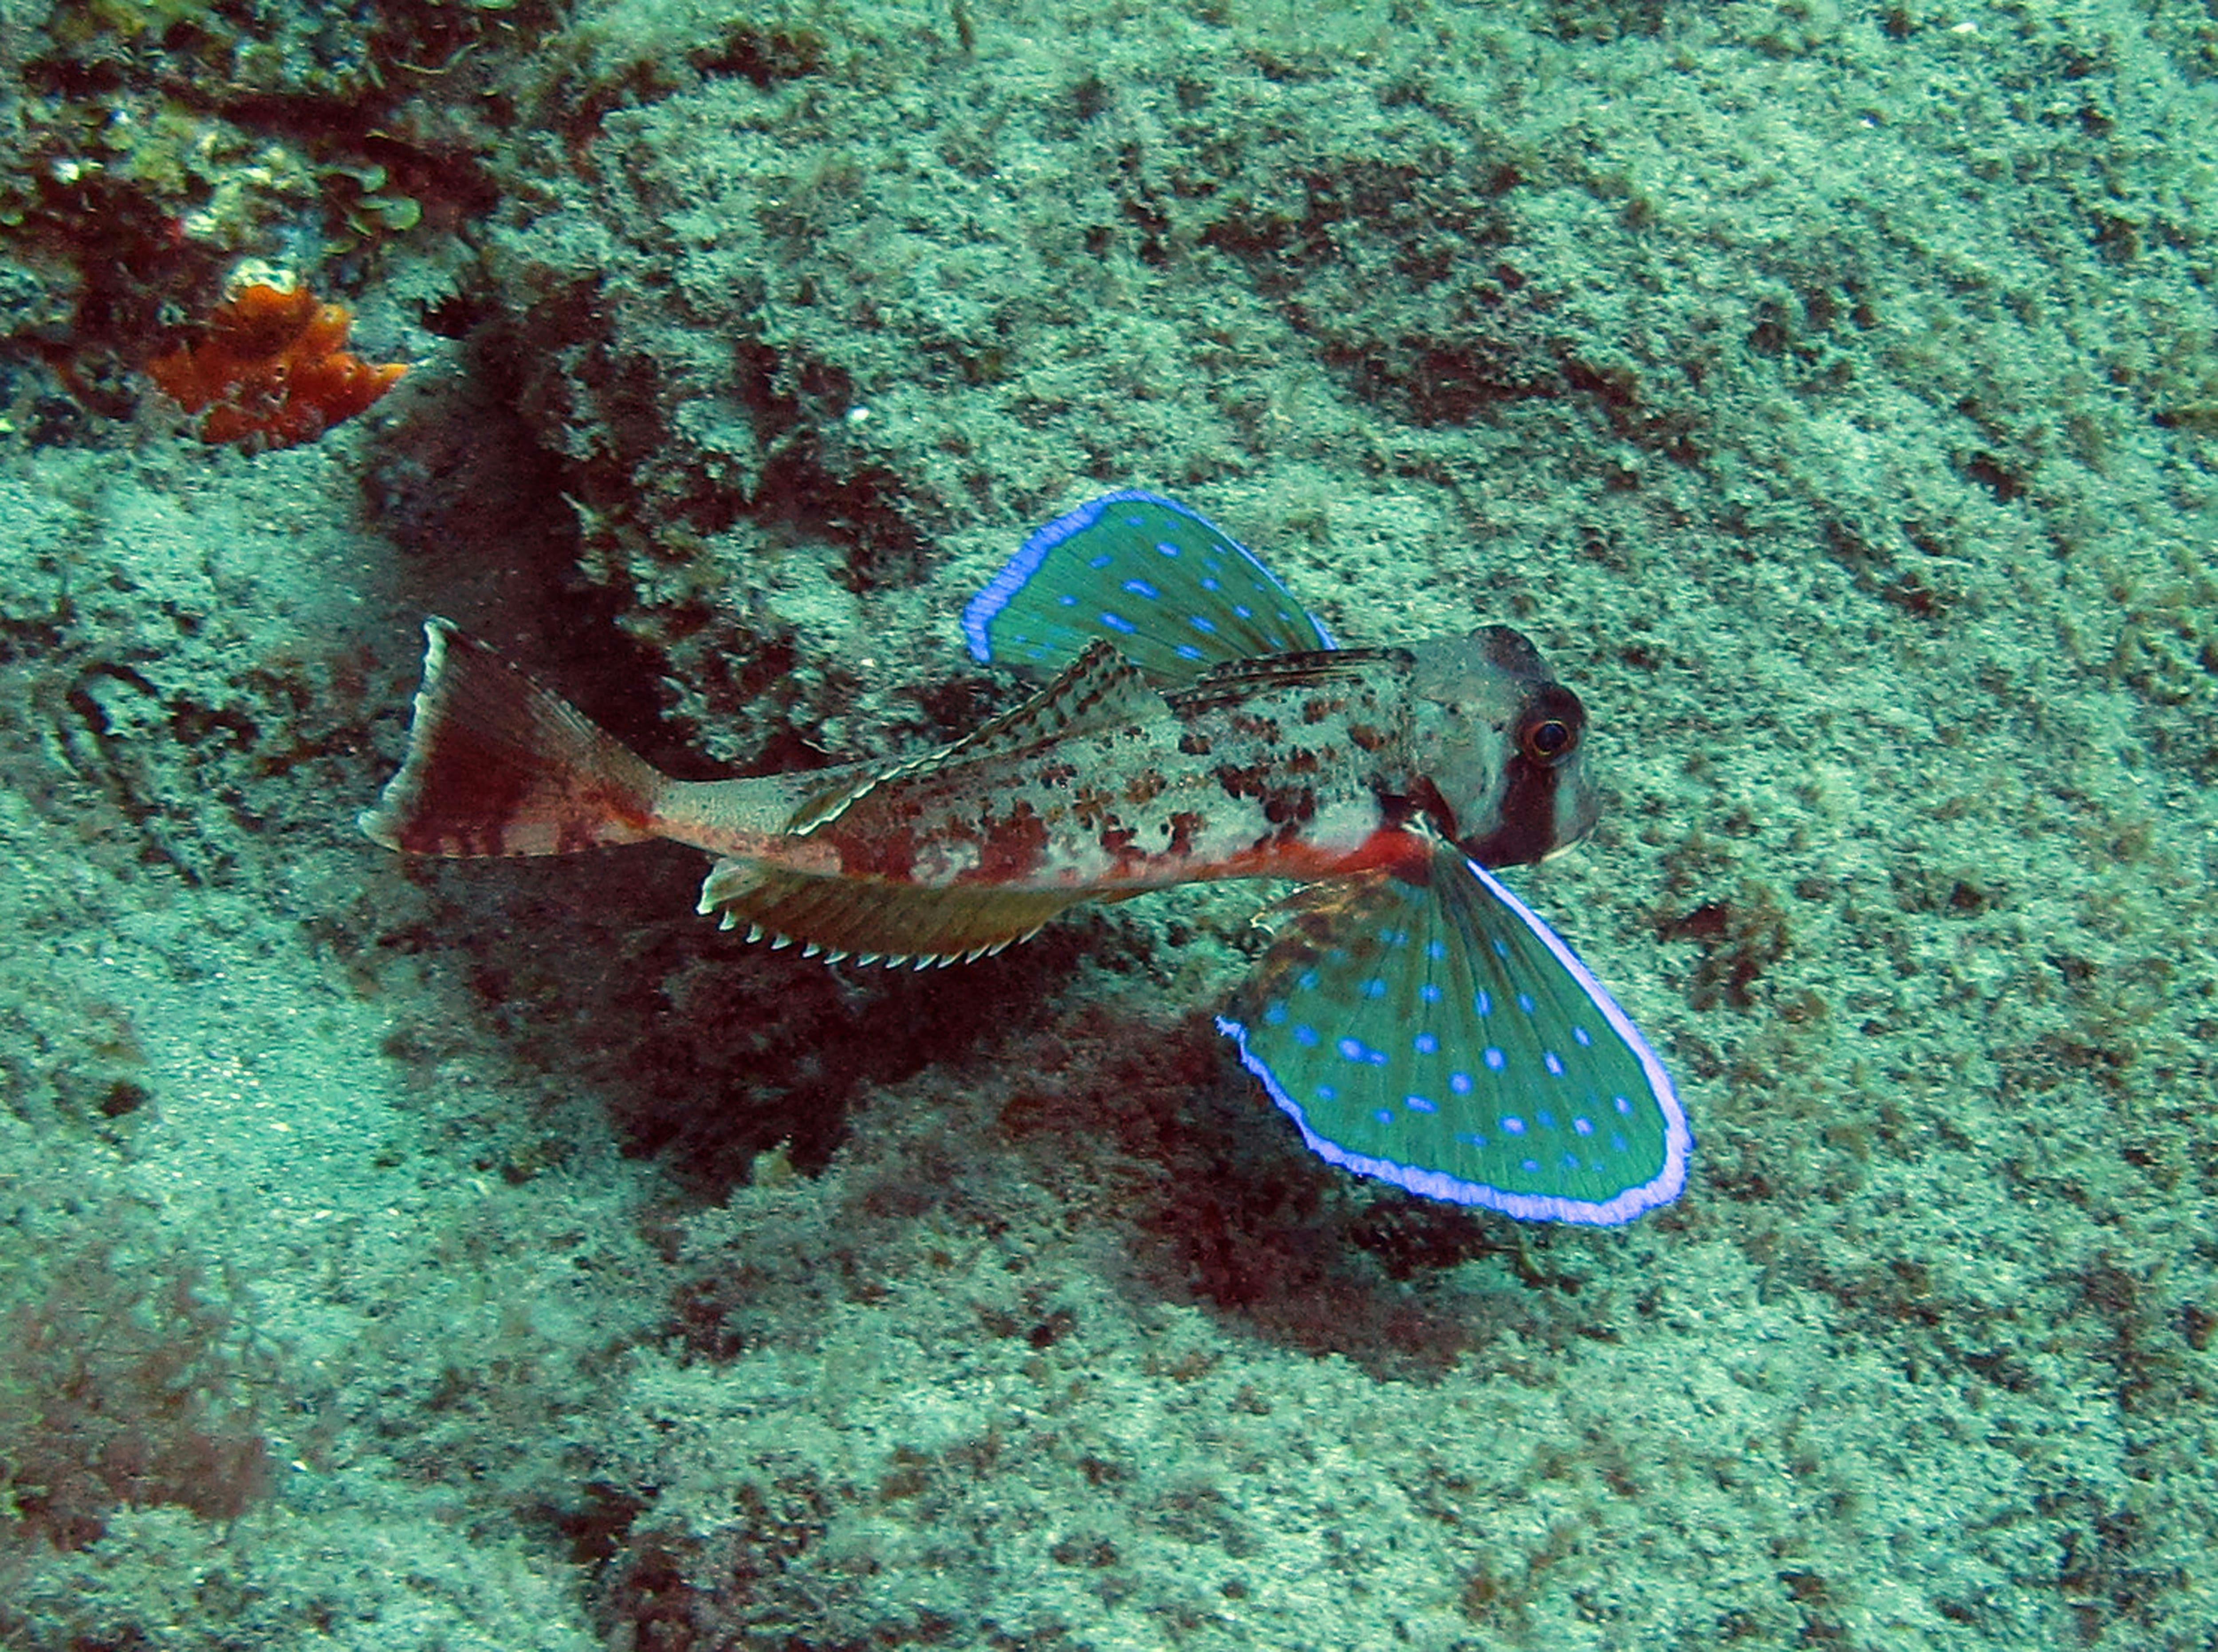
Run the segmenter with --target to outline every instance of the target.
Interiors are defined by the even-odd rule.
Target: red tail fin
[[[572,707],[442,618],[426,621],[427,650],[406,761],[375,807],[359,817],[364,833],[385,847],[412,854],[451,857],[554,854],[654,838],[654,821],[666,781],[662,775]]]

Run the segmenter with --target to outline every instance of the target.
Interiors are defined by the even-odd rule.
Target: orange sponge
[[[344,349],[352,315],[343,305],[320,303],[305,286],[291,289],[251,281],[236,288],[212,313],[204,338],[192,346],[150,361],[146,369],[158,386],[189,413],[201,415],[196,430],[203,441],[282,448],[313,440],[331,426],[369,407],[407,371],[406,364],[370,364]]]

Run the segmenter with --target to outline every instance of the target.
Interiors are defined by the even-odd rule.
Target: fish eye
[[[1568,756],[1577,742],[1577,730],[1564,718],[1550,716],[1536,719],[1525,725],[1520,734],[1521,749],[1527,758],[1540,764],[1552,766]]]

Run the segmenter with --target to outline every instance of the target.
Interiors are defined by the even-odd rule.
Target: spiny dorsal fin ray
[[[815,875],[728,860],[717,863],[703,885],[697,909],[703,915],[719,915],[724,928],[743,926],[826,951],[894,960],[949,961],[995,950],[1025,937],[1058,913],[1088,897],[1085,891],[1026,891],[980,888],[920,888],[851,877]]]
[[[1359,682],[1372,677],[1381,665],[1404,669],[1415,666],[1410,651],[1396,647],[1366,647],[1286,653],[1230,661],[1214,666],[1188,686],[1171,691],[1168,702],[1183,715],[1246,698],[1258,690]]]
[[[1131,726],[1168,715],[1164,699],[1109,642],[1095,640],[1046,688],[948,746],[896,763],[883,770],[860,777],[802,807],[788,824],[787,831],[802,836],[839,817],[862,796],[898,781],[944,772],[963,764],[1016,755],[1070,735]]]

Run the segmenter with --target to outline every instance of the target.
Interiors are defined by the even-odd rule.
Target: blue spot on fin
[[[1572,950],[1490,873],[1447,843],[1434,843],[1428,883],[1413,886],[1382,872],[1355,882],[1314,886],[1287,902],[1292,918],[1219,1028],[1313,1150],[1333,1163],[1431,1197],[1485,1207],[1525,1220],[1617,1225],[1677,1198],[1683,1188],[1693,1144],[1682,1107],[1657,1055]],[[1294,1026],[1323,1034],[1312,1044],[1288,1036]],[[1523,995],[1532,1012],[1499,1013]],[[1498,1010],[1484,1018],[1476,1005],[1488,1000]]]
[[[961,621],[969,650],[976,659],[1058,671],[1075,661],[1091,640],[1107,639],[1153,680],[1169,687],[1189,682],[1213,665],[1236,659],[1334,648],[1333,639],[1254,555],[1197,511],[1160,495],[1132,489],[1101,496],[1038,529],[965,608]]]

